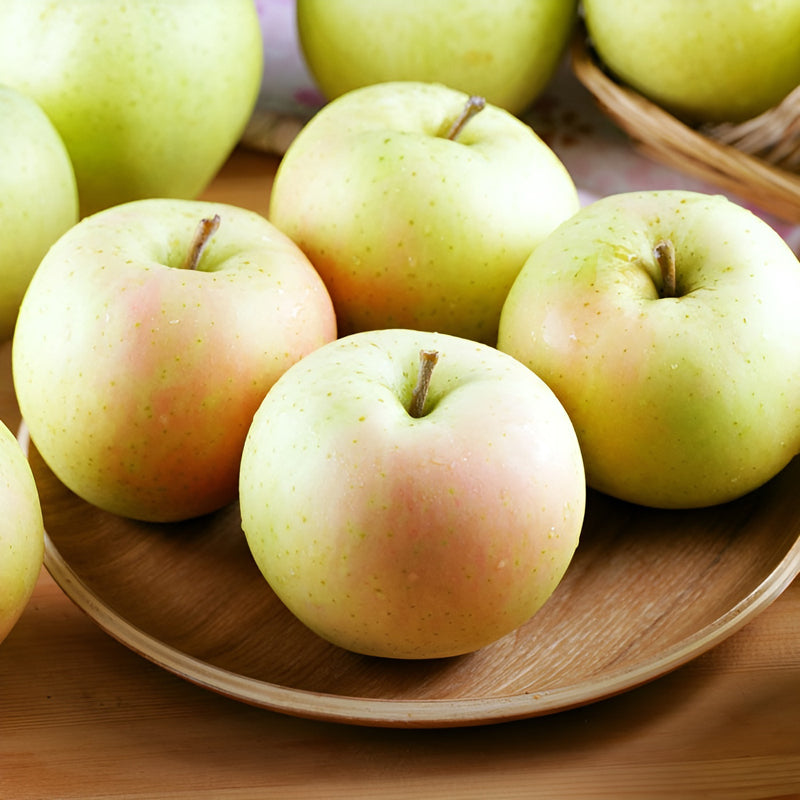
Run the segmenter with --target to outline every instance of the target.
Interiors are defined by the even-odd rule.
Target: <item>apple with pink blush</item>
[[[532,250],[560,223],[579,209],[576,187],[560,160],[530,127],[506,111],[475,97],[437,84],[398,82],[370,86],[345,93],[318,112],[291,143],[278,169],[272,191],[269,214],[271,221],[301,247],[322,277],[332,297],[341,334],[384,328],[409,328],[447,333],[495,345],[501,308],[511,284]]]
[[[779,234],[758,216],[722,196],[678,190],[621,193],[596,200],[564,223],[530,256],[510,291],[501,315],[498,348],[529,366],[553,389],[570,415],[581,443],[589,486],[641,506],[692,508],[728,502],[757,488],[780,472],[800,451],[800,314],[800,262]]]
[[[355,333],[320,348],[286,371],[268,393],[255,416],[243,450],[240,485],[242,526],[257,564],[276,594],[303,623],[327,640],[358,653],[403,659],[437,658],[472,652],[515,630],[540,609],[560,583],[578,544],[585,509],[586,487],[580,450],[571,421],[551,390],[525,366],[492,347],[450,335],[399,329]]]
[[[236,499],[240,453],[253,414],[271,385],[295,361],[337,336],[332,302],[321,280],[302,252],[263,217],[240,207],[198,201],[151,199],[120,205],[84,219],[56,242],[40,265],[23,300],[12,349],[13,377],[21,411],[35,446],[58,478],[81,498],[115,514],[151,521],[170,521],[206,514]]]

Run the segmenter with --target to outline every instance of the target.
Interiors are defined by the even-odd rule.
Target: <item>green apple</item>
[[[17,441],[5,425],[0,421],[0,507],[3,511],[0,526],[0,642],[4,639],[16,623],[29,600],[40,572],[44,553],[44,536],[43,521],[38,493],[29,464]]]
[[[64,144],[48,118],[34,100],[0,85],[0,342],[11,338],[21,300],[33,273],[51,244],[78,221],[78,200],[74,172]]]
[[[577,0],[505,0],[500,4],[493,0],[381,0],[366,5],[360,0],[297,0],[298,36],[306,62],[321,91],[329,100],[366,85],[395,81],[437,82],[468,93],[484,96],[490,103],[516,114],[524,111],[550,82],[572,32],[577,18]]]
[[[147,199],[119,205],[84,219],[58,240],[42,261],[23,299],[13,342],[12,369],[19,405],[34,444],[57,477],[82,499],[116,514],[150,521],[170,521],[204,514],[235,500],[241,450],[252,416],[271,384],[293,363],[336,336],[333,306],[321,280],[301,251],[261,216],[239,207],[191,200]]]
[[[589,205],[561,226],[532,254],[509,293],[501,318],[498,347],[528,365],[553,389],[572,419],[582,446],[589,486],[641,505],[677,508],[708,506],[731,500],[759,487],[783,468],[800,450],[800,264],[783,239],[762,219],[723,197],[680,191],[614,194]]]
[[[262,38],[253,0],[141,0],[125,3],[90,0],[56,3],[49,0],[6,0],[0,4],[0,83],[12,86],[36,99],[51,119],[67,147],[76,172],[82,216],[105,207],[145,197],[194,198],[204,189],[236,144],[254,108],[262,75]]]
[[[409,659],[444,657],[474,651],[515,630],[540,608],[559,584],[577,547],[585,509],[586,489],[581,454],[572,424],[550,389],[522,364],[489,346],[448,335],[399,329],[356,333],[321,348],[288,370],[271,389],[256,414],[243,451],[240,484],[242,526],[255,561],[276,594],[303,623],[333,644],[367,655]]]
[[[325,106],[298,135],[281,161],[272,191],[269,218],[305,251],[331,292],[342,334],[385,328],[411,328],[438,331],[495,345],[500,309],[513,280],[537,243],[580,207],[575,185],[561,162],[532,129],[507,112],[487,103],[481,111],[479,100],[435,83],[397,82],[356,89]],[[469,120],[461,116],[467,107],[474,112]]]
[[[602,63],[621,80],[666,109],[691,122],[718,121],[739,121],[753,117],[778,104],[800,81],[800,4],[795,0],[652,0],[644,4],[636,0],[583,0],[586,27]]]

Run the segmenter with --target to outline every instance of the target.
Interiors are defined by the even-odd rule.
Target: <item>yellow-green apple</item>
[[[668,110],[692,122],[713,121],[739,121],[755,116],[780,102],[800,81],[800,4],[795,0],[655,0],[644,3],[633,0],[584,0],[583,7],[588,32],[602,62],[620,79]]]
[[[15,87],[38,101],[64,140],[76,172],[81,211],[84,216],[105,207],[144,197],[193,198],[202,191],[235,146],[254,108],[262,75],[262,38],[253,0],[138,0],[134,2],[53,2],[49,0],[6,0],[0,4],[0,83]]]
[[[577,0],[507,0],[499,5],[495,0],[383,0],[366,5],[360,0],[297,0],[298,35],[305,61],[322,92],[329,100],[366,85],[395,81],[437,82],[468,93],[482,95],[491,103],[516,114],[524,111],[550,82],[577,20]]]
[[[724,197],[681,191],[629,192],[597,200],[562,225],[532,254],[509,293],[501,318],[498,347],[528,365],[555,391],[574,423],[582,449],[589,486],[641,505],[680,508],[707,506],[731,500],[760,486],[782,469],[800,450],[800,264],[783,239],[763,220]]]
[[[29,600],[40,572],[44,549],[43,521],[38,493],[29,464],[16,439],[4,424],[0,421],[0,507],[2,511],[2,521],[0,525],[0,642],[4,639],[14,626]]]
[[[12,371],[19,404],[33,442],[58,479],[89,503],[120,515],[154,521],[168,521],[202,515],[235,499],[241,450],[252,416],[270,386],[292,363],[336,336],[334,310],[324,285],[302,252],[263,217],[239,207],[188,200],[149,199],[118,205],[80,221],[53,245],[35,274],[22,303],[12,346]]]
[[[288,370],[269,392],[255,416],[243,451],[240,482],[241,523],[256,563],[279,598],[304,624],[332,643],[362,654],[408,659],[443,657],[474,651],[519,627],[545,603],[562,578],[577,547],[585,509],[586,487],[579,445],[569,418],[549,388],[521,363],[489,346],[449,335],[403,329],[360,332],[322,347]]]
[[[78,203],[75,177],[69,157],[62,141],[48,118],[33,100],[13,90],[0,86],[0,341],[11,339],[20,303],[32,275],[50,245],[78,221]]]
[[[384,328],[411,328],[437,331],[494,344],[501,307],[514,278],[534,247],[554,228],[578,209],[577,191],[564,165],[531,128],[505,111],[467,95],[437,84],[399,82],[359,88],[331,102],[315,115],[290,146],[279,167],[271,195],[270,219],[304,250],[324,280],[332,296],[341,334]]]

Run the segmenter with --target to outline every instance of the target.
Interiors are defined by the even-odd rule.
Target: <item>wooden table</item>
[[[243,705],[190,684],[157,667],[114,641],[72,604],[43,569],[30,605],[0,649],[0,797],[18,800],[53,798],[317,798],[390,797],[451,798],[800,798],[800,581],[796,580],[769,609],[729,639],[675,672],[616,698],[560,714],[487,727],[434,730],[371,729],[297,719]],[[239,150],[205,196],[266,212],[275,158]],[[15,430],[19,417],[10,380],[10,347],[0,346],[0,418]]]

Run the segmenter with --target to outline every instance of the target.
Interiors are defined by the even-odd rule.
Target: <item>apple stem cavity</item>
[[[653,252],[661,272],[662,280],[662,288],[660,294],[661,298],[673,298],[677,296],[677,285],[675,251],[674,245],[670,239],[666,239],[658,242],[655,246]]]
[[[220,223],[220,216],[216,214],[213,217],[201,219],[194,236],[191,247],[183,264],[183,269],[196,270],[204,250],[213,235],[219,227]]]
[[[468,98],[459,116],[453,122],[444,137],[454,142],[470,120],[486,106],[486,99],[480,96],[474,95]]]
[[[435,350],[428,350],[422,349],[420,352],[420,361],[417,382],[412,395],[408,411],[409,415],[413,418],[418,418],[422,417],[433,370],[437,363],[439,358],[439,353]]]

